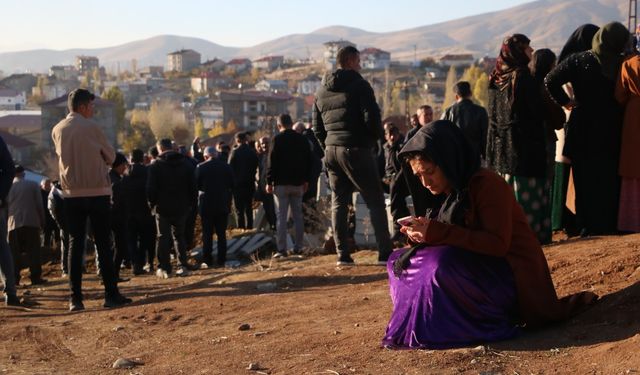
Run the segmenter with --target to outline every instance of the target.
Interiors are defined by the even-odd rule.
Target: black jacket
[[[172,151],[166,151],[159,155],[156,161],[149,166],[147,184],[147,198],[151,207],[157,214],[174,217],[185,215],[195,206],[197,199],[197,191],[195,181],[195,172],[191,162],[178,152]]]
[[[111,216],[112,220],[121,221],[126,219],[127,215],[126,204],[125,200],[126,198],[123,183],[123,177],[115,171],[112,168],[109,173],[112,189],[111,204]]]
[[[213,158],[198,165],[195,172],[197,189],[199,190],[199,209],[201,215],[206,215],[229,214],[232,196],[232,190],[234,186],[234,174],[230,166],[224,162],[215,158]]]
[[[15,168],[13,160],[9,151],[3,139],[0,136],[0,198],[3,207],[5,205],[5,201],[11,187],[12,183],[15,173]]]
[[[297,133],[291,129],[286,129],[274,137],[271,143],[267,165],[267,183],[275,185],[294,185],[298,186],[310,181],[313,163],[311,149],[311,145],[305,136]]]
[[[123,178],[123,184],[125,188],[126,205],[130,216],[138,218],[147,217],[151,215],[151,211],[148,204],[146,187],[148,174],[148,167],[142,164],[137,163],[132,165],[128,175]]]
[[[483,158],[485,157],[486,142],[488,123],[488,116],[486,110],[481,106],[474,103],[469,99],[463,99],[445,110],[442,118],[450,121],[456,124],[461,130],[475,151],[480,153]]]
[[[229,157],[229,163],[234,173],[236,184],[239,187],[255,186],[255,179],[259,161],[255,150],[247,144],[241,144],[238,148],[233,149]]]
[[[338,69],[336,72],[326,74],[322,81],[322,85],[316,94],[312,115],[313,129],[318,139],[323,146],[366,147],[373,148],[379,140],[383,139],[380,110],[376,102],[373,90],[367,81],[356,71]]]

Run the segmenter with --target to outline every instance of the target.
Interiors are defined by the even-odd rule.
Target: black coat
[[[198,165],[195,172],[196,178],[196,183],[199,194],[198,202],[201,215],[206,215],[229,214],[232,196],[232,190],[234,186],[234,174],[230,166],[224,162],[215,158],[213,158]]]
[[[257,154],[254,149],[247,144],[241,144],[240,146],[232,150],[229,158],[229,162],[234,174],[237,187],[254,187],[255,185],[256,173],[259,162]]]
[[[13,160],[9,151],[3,139],[0,136],[0,198],[3,207],[5,205],[5,201],[11,187],[12,183],[15,173],[15,168]]]
[[[279,185],[294,185],[299,186],[311,180],[313,162],[310,144],[306,137],[297,133],[291,129],[287,129],[276,135],[272,140],[269,152],[266,175],[268,184]]]
[[[109,176],[111,181],[112,190],[111,203],[111,216],[112,220],[121,221],[125,220],[127,217],[126,199],[124,186],[123,183],[123,177],[115,171],[112,168],[109,172]]]
[[[356,71],[339,69],[333,73],[329,73],[323,78],[322,85],[316,94],[312,115],[313,129],[322,146],[368,147],[373,148],[379,140],[383,139],[383,131],[381,120],[380,110],[376,102],[373,90],[369,83]]]
[[[463,99],[445,110],[442,119],[448,120],[456,124],[461,130],[476,152],[485,158],[486,141],[487,137],[488,119],[487,111],[481,106],[474,103],[469,99]]]
[[[544,110],[541,94],[538,85],[527,69],[519,72],[515,85],[511,82],[505,89],[501,90],[491,83],[489,87],[489,100],[488,107],[489,123],[486,155],[488,166],[499,173],[516,176],[546,178],[546,136],[543,116]]]
[[[197,191],[195,181],[195,172],[192,163],[179,153],[172,151],[166,151],[159,155],[155,162],[149,166],[147,184],[147,196],[150,206],[157,214],[165,216],[174,217],[185,215],[196,205],[197,197]]]
[[[148,175],[148,167],[142,164],[137,163],[132,165],[128,175],[123,178],[123,184],[125,188],[125,193],[127,208],[130,215],[137,218],[147,217],[151,215],[151,211],[148,203],[146,187]]]

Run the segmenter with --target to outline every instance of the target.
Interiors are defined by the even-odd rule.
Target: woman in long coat
[[[614,96],[615,82],[622,60],[622,53],[629,38],[629,33],[625,26],[616,21],[603,26],[594,36],[591,50],[572,55],[561,63],[546,76],[545,83],[553,99],[559,104],[572,110],[568,123],[563,155],[571,161],[575,188],[576,221],[582,236],[590,235],[611,234],[617,232],[617,226],[620,182],[619,184],[618,165],[622,119],[622,110]],[[570,83],[574,91],[575,99],[570,99],[562,88],[565,83]]]

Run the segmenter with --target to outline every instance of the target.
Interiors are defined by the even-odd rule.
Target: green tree
[[[488,104],[488,95],[489,77],[484,71],[476,81],[473,87],[473,95],[475,100],[482,106],[486,108]]]
[[[116,134],[119,143],[122,143],[127,136],[125,129],[125,117],[126,111],[123,92],[116,86],[110,88],[102,95],[103,99],[107,100],[114,103],[115,108]]]
[[[148,116],[149,125],[151,130],[156,138],[156,139],[169,138],[173,138],[173,129],[181,127],[186,129],[186,119],[183,111],[176,109],[170,102],[162,101],[160,102],[152,103]]]
[[[200,117],[196,118],[194,126],[194,133],[196,137],[202,137],[206,135],[206,132],[203,121]]]
[[[447,74],[445,85],[445,96],[443,104],[443,108],[447,108],[455,102],[455,98],[454,87],[458,81],[456,69],[454,66],[451,66]]]

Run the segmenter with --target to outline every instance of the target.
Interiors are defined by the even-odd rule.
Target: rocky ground
[[[354,257],[359,266],[347,268],[335,267],[335,255],[288,258],[282,261],[256,260],[240,268],[200,270],[188,277],[160,280],[151,275],[136,277],[121,285],[122,292],[135,300],[127,307],[109,310],[102,308],[102,289],[93,273],[85,276],[86,312],[72,313],[67,312],[67,280],[59,278],[58,265],[47,265],[45,277],[51,281],[43,287],[21,287],[19,291],[30,308],[0,308],[0,372],[11,374],[409,374],[640,374],[640,235],[623,236],[561,241],[545,248],[559,296],[589,288],[603,297],[593,308],[566,323],[535,332],[526,333],[514,340],[472,348],[438,351],[390,351],[379,346],[391,309],[386,272],[383,267],[374,265],[376,257],[373,251],[359,251]],[[112,369],[117,359],[132,359],[131,369]]]

